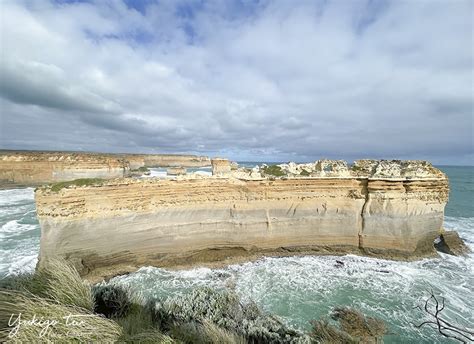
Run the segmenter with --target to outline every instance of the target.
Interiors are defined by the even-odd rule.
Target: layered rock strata
[[[83,178],[115,178],[128,176],[130,171],[135,171],[144,167],[194,167],[211,166],[209,157],[191,155],[125,154],[112,154],[68,152],[13,151],[0,151],[0,187],[33,186],[45,183],[68,181]]]
[[[0,154],[0,186],[37,185],[44,183],[58,182],[84,178],[113,178],[124,177],[128,175],[130,168],[128,162],[121,158],[102,154],[84,153],[40,152],[16,152],[2,151]]]
[[[408,259],[435,254],[432,241],[441,233],[443,214],[448,195],[448,181],[443,173],[424,162],[397,162],[358,161],[351,168],[328,160],[310,164],[298,165],[282,177],[269,177],[253,170],[234,170],[226,177],[202,177],[191,175],[178,177],[174,180],[148,180],[117,179],[85,187],[72,186],[55,192],[46,186],[36,190],[37,211],[42,230],[41,239],[40,263],[50,256],[61,256],[74,263],[84,276],[92,280],[127,272],[144,265],[165,266],[186,266],[205,262],[228,263],[263,255],[358,253]]]
[[[212,168],[212,175],[217,176],[228,176],[231,171],[231,163],[228,159],[218,158],[214,158],[211,160]]]
[[[187,173],[187,169],[186,168],[178,167],[171,167],[167,168],[167,175],[174,176],[180,175],[184,175]]]

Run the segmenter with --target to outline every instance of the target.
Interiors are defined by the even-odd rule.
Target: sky
[[[189,153],[226,157],[240,161],[312,161],[322,158],[354,160],[362,158],[407,159],[427,159],[436,164],[474,165],[473,124],[473,40],[474,2],[469,0],[412,0],[408,1],[340,0],[291,1],[221,0],[212,1],[152,0],[96,1],[0,0],[1,19],[0,102],[0,149],[14,149],[160,153]]]

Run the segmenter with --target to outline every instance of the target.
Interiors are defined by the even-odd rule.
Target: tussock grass
[[[89,283],[83,281],[76,269],[60,259],[50,259],[41,267],[37,270],[33,277],[30,287],[30,291],[46,298],[49,298],[65,305],[74,306],[86,309],[90,311],[94,311],[94,298]]]
[[[217,326],[213,323],[205,320],[201,326],[203,332],[208,339],[210,343],[217,344],[217,343],[228,344],[243,344],[247,343],[244,337],[236,334]]]
[[[385,324],[382,320],[376,318],[365,316],[359,311],[349,308],[335,308],[331,315],[333,319],[338,320],[342,329],[353,337],[368,341],[369,338],[381,338],[387,331]]]
[[[311,322],[312,326],[313,326],[312,331],[310,334],[311,338],[318,343],[325,344],[333,344],[337,343],[344,344],[356,344],[359,342],[353,338],[347,333],[342,331],[335,326],[331,325],[326,319],[321,320],[316,320]]]
[[[347,307],[339,307],[334,309],[331,314],[331,318],[339,322],[339,327],[332,325],[325,319],[310,322],[312,323],[313,329],[310,335],[315,340],[321,343],[341,343],[345,344],[362,343],[381,343],[383,336],[387,331],[385,323],[381,320],[376,318],[364,316],[361,312]]]
[[[4,290],[0,290],[0,333],[2,338],[12,343],[66,342],[70,343],[97,342],[114,342],[120,337],[122,330],[118,324],[108,319],[94,314],[86,309],[78,307],[61,304],[54,300],[43,298],[25,291]],[[36,325],[21,323],[18,327],[18,315],[21,321],[26,321],[36,319]]]
[[[86,309],[90,311],[94,311],[94,298],[89,284],[82,280],[75,268],[58,259],[50,259],[33,274],[26,274],[14,276],[9,276],[0,280],[0,289],[13,290],[25,292],[47,299],[53,300],[59,303],[70,306],[74,306]]]

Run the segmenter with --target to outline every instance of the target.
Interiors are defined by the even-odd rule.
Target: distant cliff
[[[41,239],[40,262],[46,257],[59,255],[74,263],[83,276],[94,280],[134,270],[143,265],[178,266],[200,263],[228,263],[257,257],[263,255],[322,254],[359,253],[394,258],[410,259],[434,254],[433,241],[442,229],[444,208],[448,198],[448,181],[445,175],[425,162],[412,162],[361,160],[349,168],[345,162],[324,160],[310,164],[287,164],[276,167],[263,166],[254,170],[240,169],[212,177],[186,176],[171,180],[146,180],[116,179],[85,187],[73,186],[57,190],[47,187],[36,189],[37,211],[42,230]]]
[[[210,159],[206,157],[190,155],[126,154],[116,154],[69,152],[14,151],[0,151],[0,187],[29,186],[34,186],[46,183],[65,181],[83,178],[103,178],[107,179],[127,176],[130,171],[141,167],[166,167],[170,166],[191,167],[210,166]]]
[[[129,161],[132,169],[143,167],[198,167],[211,166],[211,162],[210,158],[205,156],[189,155],[163,154],[128,154],[126,155],[121,155],[125,160]]]
[[[89,153],[47,152],[32,152],[0,151],[0,187],[22,185],[26,186],[84,178],[114,178],[126,176],[129,170],[129,166],[128,162],[121,158],[109,155]]]

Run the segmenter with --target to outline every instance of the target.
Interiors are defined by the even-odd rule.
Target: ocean
[[[415,326],[423,321],[424,314],[414,307],[424,304],[431,290],[438,296],[445,298],[446,307],[443,313],[445,320],[462,325],[474,325],[474,254],[464,257],[457,257],[441,254],[439,258],[422,260],[414,262],[400,262],[349,255],[340,257],[330,256],[311,256],[276,258],[268,258],[218,269],[199,268],[177,271],[148,267],[144,267],[134,273],[114,278],[109,282],[128,286],[146,296],[163,298],[184,293],[197,286],[209,286],[217,288],[225,288],[231,285],[244,300],[252,299],[266,311],[273,313],[292,326],[306,330],[310,328],[309,320],[328,316],[335,306],[351,306],[368,315],[379,317],[387,323],[390,332],[384,337],[385,343],[449,343],[454,342],[439,335],[435,329],[427,327],[419,329]],[[39,249],[40,231],[35,211],[34,188],[0,190],[0,277],[34,270]],[[445,229],[456,229],[474,253],[474,167],[437,166],[448,175],[450,182],[450,199],[445,212]],[[161,175],[162,171],[154,168],[151,175]],[[344,262],[344,267],[338,267],[336,259]]]

